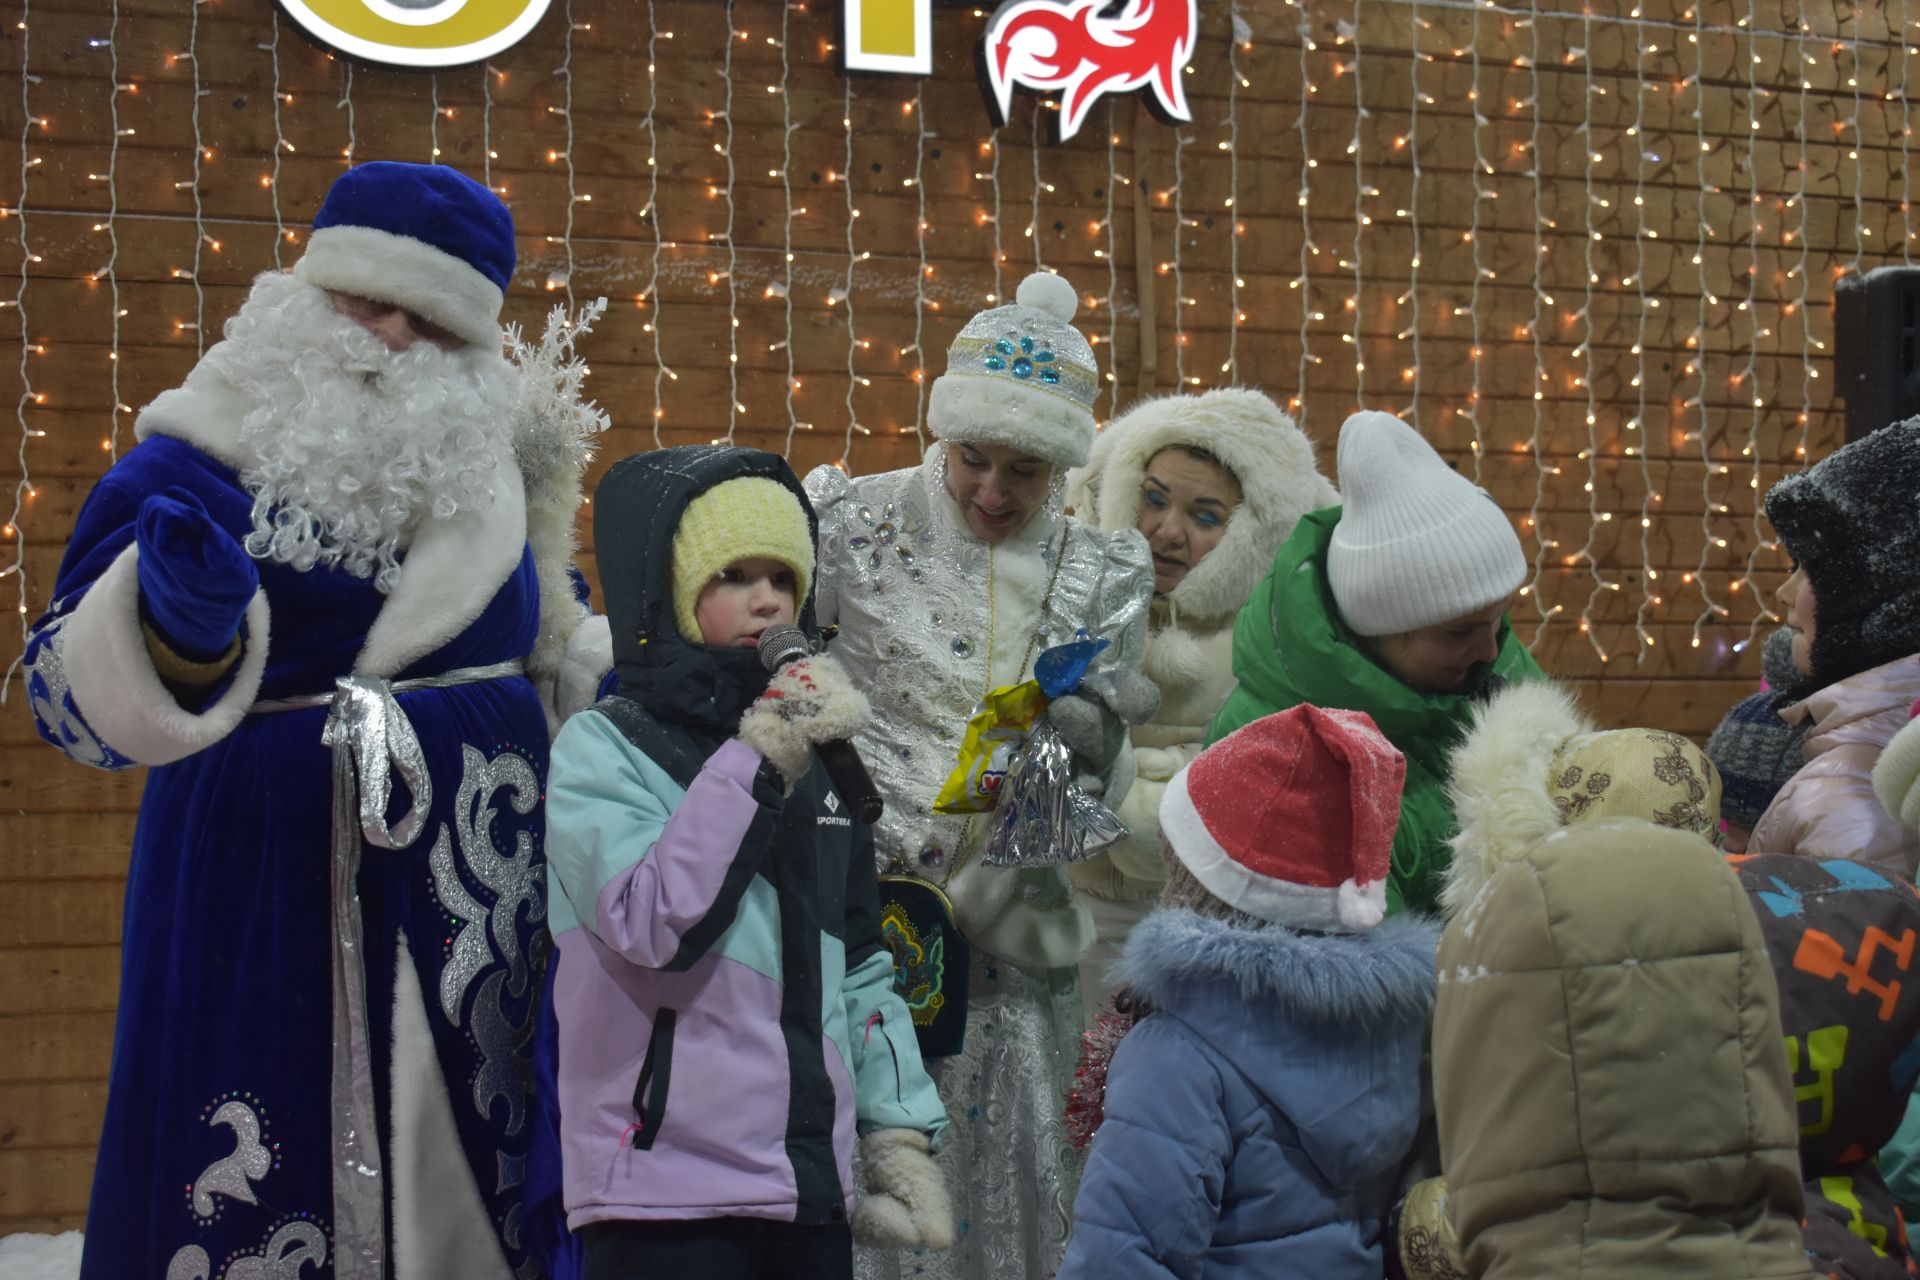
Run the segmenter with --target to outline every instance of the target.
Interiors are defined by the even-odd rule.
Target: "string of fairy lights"
[[[120,96],[126,91],[120,77],[118,37],[120,22],[120,0],[114,0],[110,12],[110,27],[104,43],[109,55],[108,84],[109,132],[108,159],[104,175],[108,206],[103,222],[95,225],[95,231],[104,231],[108,245],[106,261],[90,278],[97,283],[104,279],[107,285],[109,316],[109,382],[108,435],[102,443],[111,463],[118,460],[120,419],[132,409],[124,403],[121,391],[120,339],[123,311],[118,274],[119,251],[118,216],[119,199],[118,166],[122,137],[134,135],[135,129],[121,125]],[[274,23],[275,106],[276,138],[280,136],[278,91],[277,14]],[[277,191],[273,193],[277,231],[279,225]],[[276,233],[274,245],[277,266],[281,240]],[[275,160],[277,173],[278,149],[276,145]]]
[[[14,577],[23,646],[28,635],[29,585],[26,561],[27,545],[23,517],[28,502],[37,496],[29,469],[28,450],[36,429],[28,418],[28,406],[39,401],[28,362],[33,340],[27,305],[30,267],[36,260],[31,244],[29,224],[30,175],[41,159],[33,155],[33,123],[32,88],[40,78],[32,71],[31,0],[22,0],[18,22],[20,59],[20,125],[18,186],[12,209],[20,256],[16,288],[10,303],[18,321],[20,391],[15,405],[19,435],[17,457],[20,473],[15,483],[12,509],[2,532],[15,543],[13,561],[0,570],[0,577]]]
[[[1350,60],[1343,69],[1352,76],[1354,103],[1352,134],[1345,151],[1351,160],[1354,191],[1352,214],[1351,260],[1341,264],[1351,270],[1352,292],[1345,304],[1351,323],[1350,332],[1342,333],[1342,339],[1353,346],[1354,402],[1360,409],[1368,406],[1364,338],[1365,306],[1365,248],[1372,217],[1365,211],[1368,193],[1364,123],[1367,118],[1363,64],[1363,46],[1355,37],[1343,31],[1336,36],[1336,47],[1352,46]],[[1352,30],[1357,33],[1361,20],[1361,0],[1353,0]]]
[[[1661,603],[1657,595],[1659,579],[1652,546],[1654,505],[1656,493],[1646,425],[1648,397],[1646,352],[1649,320],[1654,309],[1645,290],[1649,234],[1645,200],[1650,159],[1645,138],[1646,100],[1650,86],[1646,59],[1652,48],[1645,39],[1635,38],[1634,122],[1626,131],[1633,157],[1634,256],[1632,274],[1622,284],[1633,287],[1638,305],[1634,307],[1635,335],[1630,351],[1634,366],[1629,388],[1634,392],[1633,414],[1624,427],[1631,441],[1623,449],[1631,457],[1638,457],[1642,496],[1638,515],[1641,597],[1634,614],[1635,662],[1642,665],[1658,642],[1650,626],[1651,611]]]
[[[1296,200],[1300,229],[1297,276],[1289,286],[1299,293],[1298,370],[1289,406],[1305,418],[1310,369],[1322,359],[1312,351],[1312,324],[1325,318],[1316,308],[1310,259],[1320,252],[1312,240],[1312,176],[1319,163],[1313,152],[1310,126],[1311,102],[1317,88],[1312,78],[1312,54],[1318,50],[1305,0],[1288,0],[1296,10],[1297,70],[1298,97],[1295,124],[1301,153]]]
[[[1463,411],[1473,431],[1470,446],[1473,479],[1482,482],[1486,450],[1481,411],[1485,356],[1482,332],[1484,312],[1481,302],[1482,283],[1496,275],[1483,261],[1480,228],[1484,202],[1495,195],[1481,180],[1496,173],[1484,150],[1485,131],[1491,123],[1484,110],[1481,52],[1481,11],[1477,6],[1472,12],[1472,28],[1467,42],[1472,84],[1467,96],[1472,121],[1473,157],[1470,167],[1473,195],[1469,210],[1469,225],[1462,238],[1470,245],[1471,273],[1466,311],[1470,330],[1471,387]],[[1452,311],[1457,318],[1461,309],[1457,306]]]
[[[785,337],[776,344],[784,353],[785,371],[783,401],[788,423],[782,454],[790,456],[795,435],[801,427],[795,400],[800,384],[797,378],[793,338],[794,270],[792,155],[793,135],[796,129],[789,94],[792,66],[790,52],[792,6],[783,3],[781,8],[781,27],[778,43],[780,51],[780,77],[776,91],[781,103],[782,152],[779,173],[782,189],[783,215],[781,278],[777,294],[782,303]],[[767,288],[771,294],[776,287],[770,284]]]
[[[1419,286],[1422,262],[1420,208],[1422,174],[1421,159],[1420,109],[1426,96],[1422,90],[1420,71],[1425,58],[1419,45],[1430,23],[1421,16],[1419,0],[1411,0],[1410,21],[1413,37],[1409,69],[1410,92],[1408,130],[1395,143],[1395,150],[1405,153],[1410,173],[1410,193],[1407,205],[1397,213],[1408,221],[1411,245],[1407,290],[1396,299],[1396,305],[1408,308],[1408,323],[1396,336],[1397,340],[1410,343],[1410,362],[1402,371],[1403,381],[1409,384],[1410,402],[1407,414],[1408,421],[1417,427],[1420,423],[1421,359],[1421,312]]]
[[[1578,456],[1586,463],[1584,486],[1589,518],[1585,542],[1568,561],[1585,565],[1593,582],[1577,625],[1603,665],[1611,658],[1592,619],[1604,593],[1619,588],[1604,574],[1596,546],[1613,512],[1600,510],[1598,491],[1601,453],[1595,348],[1598,338],[1595,312],[1600,282],[1596,252],[1605,240],[1596,220],[1596,210],[1606,207],[1595,189],[1595,168],[1604,161],[1595,138],[1592,106],[1602,91],[1595,81],[1591,51],[1594,33],[1591,6],[1584,10],[1579,60],[1583,73],[1583,98],[1587,112],[1577,130],[1582,156],[1583,303],[1575,314],[1582,326],[1581,341],[1572,353],[1582,359],[1582,372],[1575,382],[1584,390],[1586,443]]]
[[[1241,65],[1241,54],[1252,50],[1251,28],[1242,16],[1239,0],[1232,0],[1229,14],[1230,24],[1228,48],[1228,95],[1225,119],[1227,135],[1216,145],[1226,154],[1228,161],[1228,193],[1223,206],[1229,227],[1228,248],[1229,311],[1228,346],[1220,371],[1231,383],[1238,378],[1238,346],[1241,327],[1247,320],[1241,304],[1241,294],[1246,285],[1240,269],[1240,244],[1244,231],[1238,206],[1240,192],[1239,147],[1240,138],[1238,104],[1240,90],[1252,87]]]
[[[1700,462],[1700,547],[1695,568],[1682,576],[1682,582],[1696,588],[1703,605],[1692,626],[1690,645],[1696,649],[1701,645],[1703,629],[1712,621],[1727,614],[1728,608],[1714,597],[1709,569],[1714,550],[1726,543],[1715,531],[1714,516],[1719,513],[1713,490],[1717,467],[1712,456],[1714,407],[1709,394],[1707,334],[1710,310],[1721,305],[1711,283],[1707,254],[1708,240],[1716,234],[1708,213],[1708,198],[1720,191],[1710,180],[1709,161],[1713,150],[1706,133],[1706,52],[1700,45],[1703,23],[1699,7],[1692,10],[1694,29],[1687,37],[1693,48],[1693,68],[1683,83],[1691,92],[1698,192],[1695,213],[1695,242],[1692,257],[1697,286],[1695,324],[1687,339],[1683,374],[1694,379],[1694,390],[1683,405],[1695,415],[1693,429],[1684,436],[1696,444]]]
[[[1538,618],[1532,641],[1536,644],[1561,604],[1549,604],[1543,587],[1546,561],[1557,545],[1545,526],[1545,507],[1553,466],[1546,459],[1544,388],[1549,379],[1545,368],[1543,324],[1554,304],[1543,283],[1549,246],[1544,235],[1547,223],[1542,196],[1545,182],[1540,151],[1541,127],[1539,60],[1541,53],[1540,24],[1537,13],[1517,22],[1529,32],[1529,52],[1518,60],[1527,70],[1527,96],[1515,109],[1527,111],[1530,125],[1527,141],[1514,147],[1526,156],[1525,175],[1529,181],[1531,254],[1531,310],[1527,322],[1515,332],[1529,341],[1533,373],[1530,385],[1531,416],[1525,450],[1534,462],[1535,482],[1529,511],[1522,524],[1535,540],[1529,581],[1517,593],[1530,602]]]
[[[1111,98],[1104,137],[1048,142],[1044,104],[1029,111],[1028,175],[1002,165],[1009,127],[928,118],[937,82],[915,82],[897,128],[869,132],[873,103],[898,101],[899,82],[838,76],[840,126],[807,115],[835,77],[831,7],[785,0],[776,37],[731,5],[674,44],[647,0],[647,80],[628,218],[592,221],[579,143],[607,144],[602,121],[575,111],[575,78],[610,66],[576,9],[608,13],[607,0],[568,0],[544,45],[497,55],[472,83],[423,73],[430,158],[480,169],[489,185],[555,192],[526,180],[523,117],[493,110],[509,70],[562,53],[551,106],[553,172],[566,176],[549,281],[571,300],[582,269],[628,278],[642,336],[625,355],[652,384],[651,443],[768,429],[753,413],[783,408],[785,450],[811,450],[814,386],[845,392],[839,461],[870,469],[921,443],[928,384],[952,329],[980,305],[954,231],[969,220],[992,229],[990,305],[1008,299],[1005,205],[1025,197],[1032,264],[1086,277],[1084,328],[1100,331],[1107,414],[1120,407],[1126,317],[1134,305],[1170,320],[1176,385],[1262,381],[1326,443],[1346,408],[1381,401],[1383,377],[1366,367],[1394,341],[1407,412],[1507,502],[1533,489],[1521,525],[1535,552],[1527,589],[1537,639],[1557,616],[1573,617],[1600,660],[1656,651],[1665,625],[1688,624],[1695,645],[1715,644],[1735,612],[1748,641],[1774,619],[1765,590],[1784,566],[1757,508],[1769,480],[1832,443],[1817,401],[1832,273],[1912,260],[1908,0],[1882,36],[1805,6],[1787,31],[1762,30],[1753,0],[1737,15],[1696,7],[1674,20],[1471,0],[1352,0],[1335,24],[1304,4],[1202,6],[1193,124],[1170,128]],[[17,12],[21,130],[17,190],[5,193],[20,265],[11,299],[20,343],[16,501],[5,531],[23,619],[31,612],[26,545],[43,411],[73,383],[65,347],[40,336],[42,220],[79,212],[101,228],[85,270],[107,312],[86,358],[109,364],[104,460],[120,456],[122,419],[156,390],[122,320],[129,285],[154,282],[145,262],[157,195],[130,188],[170,137],[188,149],[169,176],[192,250],[159,269],[180,290],[175,335],[208,346],[210,260],[226,236],[291,262],[316,157],[358,162],[407,81],[398,75],[356,102],[354,62],[337,57],[337,114],[297,112],[282,58],[326,56],[271,29],[255,35],[274,133],[252,215],[233,209],[204,101],[251,74],[228,63],[227,0],[190,4],[163,59],[129,43],[115,0],[92,35],[107,82],[91,182],[70,201],[40,167],[97,141],[59,133],[34,113],[47,46],[29,39],[35,8],[24,0]],[[664,306],[717,299],[725,286],[726,341],[687,340],[684,363],[725,368],[728,409],[695,395],[669,416]],[[1133,297],[1121,272],[1136,230],[1119,152],[1139,129],[1158,129],[1146,204],[1173,236]],[[718,196],[667,165],[689,92],[665,72],[705,64]],[[150,142],[127,116],[146,77],[191,94],[186,109]],[[780,146],[736,115],[735,86],[772,80],[777,45]],[[742,328],[765,308],[780,356],[745,369]],[[873,353],[872,315],[911,299],[913,331]],[[1596,65],[1595,29],[1605,19],[1635,40],[1631,64]],[[943,11],[936,24],[942,46],[977,38],[985,16]],[[1868,187],[1864,151],[1899,149],[1901,179]],[[861,198],[911,188],[911,199],[886,203],[888,227],[862,225]],[[1542,81],[1561,54],[1584,94],[1546,95]],[[1789,160],[1784,189],[1760,186],[1775,132]],[[778,186],[780,219],[748,217],[757,189]],[[1328,342],[1353,346],[1352,379],[1322,365]],[[1648,350],[1680,338],[1685,358],[1667,375]],[[479,151],[472,151],[456,105],[478,99]],[[1745,85],[1713,80],[1729,49],[1744,61]],[[1570,132],[1585,156],[1541,154],[1546,138]],[[1099,189],[1084,215],[1055,224],[1069,197]],[[1710,149],[1745,157],[1727,187]],[[871,419],[891,443],[853,454]],[[1638,539],[1603,537],[1609,524],[1638,518]],[[1610,608],[1623,579],[1640,585],[1629,610]],[[1297,157],[1297,180],[1270,177],[1283,157]],[[1659,176],[1677,162],[1697,193]],[[1456,34],[1452,52],[1428,38],[1438,25]],[[892,175],[855,162],[871,146]],[[1495,74],[1522,88],[1499,104]],[[1627,128],[1597,122],[1611,100]],[[1529,203],[1533,225],[1497,212]],[[1840,181],[1811,189],[1810,165]],[[1465,359],[1429,363],[1464,340]],[[227,229],[254,220],[258,239]]]
[[[1761,386],[1762,342],[1772,334],[1761,324],[1757,295],[1763,221],[1761,207],[1764,197],[1755,189],[1746,200],[1748,225],[1744,299],[1737,305],[1747,322],[1748,339],[1744,369],[1731,379],[1736,390],[1749,401],[1747,440],[1741,451],[1748,470],[1747,486],[1752,507],[1749,523],[1748,549],[1740,577],[1729,587],[1732,593],[1747,592],[1754,605],[1747,636],[1733,647],[1742,651],[1755,641],[1762,626],[1782,620],[1770,605],[1757,573],[1767,534],[1761,506],[1765,454],[1762,439],[1766,405]],[[1748,31],[1743,60],[1747,71],[1745,149],[1746,173],[1757,172],[1760,88],[1757,69],[1762,62],[1752,31],[1759,24],[1755,0],[1748,0],[1743,24]]]

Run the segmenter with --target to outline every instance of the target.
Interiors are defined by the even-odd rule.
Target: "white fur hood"
[[[1460,831],[1452,840],[1452,860],[1440,896],[1443,912],[1451,919],[1478,898],[1500,867],[1515,861],[1564,824],[1548,790],[1554,756],[1571,738],[1591,733],[1595,726],[1564,688],[1550,681],[1529,681],[1512,685],[1476,709],[1470,731],[1451,755],[1449,789]]]
[[[1161,449],[1184,445],[1209,451],[1234,473],[1242,488],[1243,502],[1234,512],[1226,533],[1212,553],[1169,594],[1181,618],[1216,625],[1230,621],[1270,567],[1275,554],[1303,514],[1338,504],[1339,493],[1318,469],[1313,443],[1267,395],[1249,388],[1224,388],[1197,395],[1175,394],[1142,402],[1118,418],[1096,439],[1089,464],[1071,478],[1070,498],[1080,516],[1108,531],[1133,527],[1138,517],[1141,483],[1147,464]]]

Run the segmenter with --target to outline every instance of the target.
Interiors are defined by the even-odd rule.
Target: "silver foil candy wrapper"
[[[1044,714],[1036,720],[1026,742],[1009,765],[992,816],[993,827],[981,855],[986,864],[1000,867],[1060,865],[1083,861],[1128,836],[1130,831],[1111,808],[1075,784],[1072,753]]]

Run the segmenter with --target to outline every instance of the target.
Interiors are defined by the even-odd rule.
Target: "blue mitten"
[[[166,644],[183,658],[204,663],[219,659],[231,644],[258,585],[258,570],[239,542],[215,524],[200,500],[188,490],[170,487],[143,500],[135,525],[138,583],[144,616]]]

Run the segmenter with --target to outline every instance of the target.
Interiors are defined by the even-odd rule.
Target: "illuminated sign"
[[[1166,116],[1183,122],[1191,119],[1181,82],[1196,45],[1197,0],[1129,0],[1115,16],[1102,16],[1112,0],[1010,0],[992,15],[984,41],[986,72],[999,121],[1006,122],[1015,85],[1041,92],[1060,91],[1059,139],[1070,139],[1083,124],[1094,102],[1102,96],[1149,88]]]
[[[371,62],[410,68],[440,68],[482,61],[514,45],[531,31],[548,9],[549,0],[279,0],[288,16],[311,36],[340,51]]]
[[[848,70],[920,76],[932,74],[932,27],[931,0],[843,0],[843,55]]]

